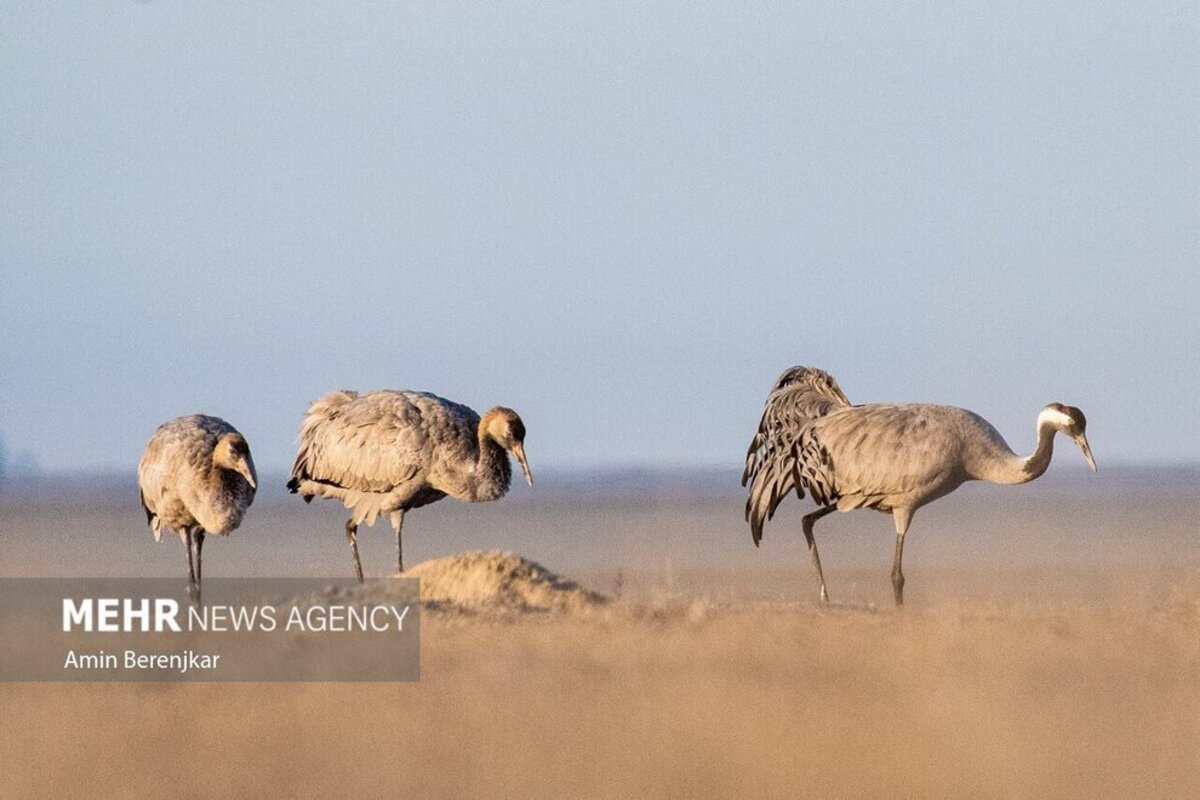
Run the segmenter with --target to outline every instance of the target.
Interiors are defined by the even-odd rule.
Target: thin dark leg
[[[896,539],[893,566],[891,575],[893,587],[895,604],[898,608],[903,606],[903,591],[905,580],[902,570],[902,558],[904,538],[911,520],[912,512],[906,509],[895,509],[893,513],[896,529]]]
[[[901,566],[904,537],[904,534],[897,534],[896,539],[893,568],[891,573],[894,595],[895,604],[898,608],[903,606],[903,589],[905,581]]]
[[[403,573],[404,569],[402,553],[402,527],[405,510],[400,510],[389,515],[396,534],[396,547],[398,570],[399,573]]]
[[[352,553],[354,561],[356,575],[359,582],[363,583],[363,575],[357,543],[357,528],[352,518],[346,521],[345,527],[346,537]]]
[[[194,534],[192,529],[188,528],[185,533],[184,542],[187,552],[189,572],[188,594],[193,605],[200,605],[200,590],[197,580],[193,554],[194,540]]]
[[[813,563],[816,569],[820,583],[820,594],[822,602],[828,603],[829,601],[818,551],[813,533],[814,524],[819,519],[836,510],[836,506],[828,506],[805,515],[802,519],[802,527],[806,539]]]
[[[202,529],[195,531],[195,549],[196,581],[197,585],[202,587],[202,550],[206,535]]]

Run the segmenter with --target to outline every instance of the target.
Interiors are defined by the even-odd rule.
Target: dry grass
[[[521,608],[554,606],[514,577],[542,575],[516,560],[490,577],[442,585],[441,609],[422,619],[422,680],[415,684],[60,684],[0,685],[0,796],[163,796],[680,797],[1200,797],[1200,566],[1193,486],[1169,491],[1105,481],[1104,474],[1080,493],[967,487],[922,514],[906,551],[907,609],[891,610],[889,521],[866,513],[832,517],[818,535],[834,607],[821,609],[798,525],[800,503],[782,509],[760,550],[749,546],[739,496],[570,499],[431,507],[415,519],[405,550],[413,561],[484,547],[518,551],[617,599],[585,613],[521,613]],[[80,502],[0,502],[0,570],[7,575],[184,575],[183,552],[176,541],[154,546],[133,501],[115,497],[107,508]],[[206,550],[205,576],[351,575],[339,510],[265,498],[241,531]],[[395,562],[390,530],[377,528],[361,542],[369,575]],[[440,559],[442,579],[463,567],[464,560]]]
[[[710,598],[685,587],[587,614],[427,615],[423,633],[423,680],[406,685],[11,685],[0,687],[4,708],[0,793],[5,797],[71,795],[86,787],[98,796],[279,794],[301,796],[768,796],[1179,797],[1200,795],[1200,577],[1193,568],[1144,574],[1094,598],[1070,590],[1029,600],[1031,581],[995,579],[989,594],[951,574],[933,583],[954,599],[911,605],[906,611]]]

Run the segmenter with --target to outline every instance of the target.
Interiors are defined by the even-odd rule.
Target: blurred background
[[[145,441],[162,420],[201,410],[227,418],[244,432],[264,473],[287,470],[306,403],[332,388],[428,389],[482,410],[499,403],[518,408],[528,425],[530,462],[538,476],[600,468],[715,468],[734,478],[772,380],[798,362],[831,370],[853,401],[934,401],[970,407],[992,420],[1019,452],[1033,449],[1035,414],[1050,400],[1082,406],[1100,466],[1193,462],[1200,444],[1196,309],[1200,303],[1200,55],[1195,3],[891,7],[887,4],[640,4],[246,3],[103,3],[92,5],[0,3],[0,462],[11,475],[133,470]]]

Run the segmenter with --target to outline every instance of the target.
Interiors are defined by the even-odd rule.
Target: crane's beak
[[[517,442],[512,445],[511,451],[518,461],[528,485],[533,486],[533,480],[530,469],[527,462],[523,446],[523,442]]]
[[[237,472],[243,476],[252,489],[257,489],[257,483],[254,465],[252,459],[247,455],[246,457],[239,459],[235,468]]]
[[[1080,449],[1093,472],[1097,471],[1096,463],[1091,451],[1090,446],[1085,435],[1081,433],[1073,439]]]

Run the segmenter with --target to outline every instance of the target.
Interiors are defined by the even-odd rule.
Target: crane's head
[[[495,407],[487,412],[481,420],[480,427],[483,432],[515,456],[527,482],[531,487],[533,483],[532,475],[526,459],[524,444],[526,430],[523,422],[516,412],[506,407]]]
[[[246,481],[252,489],[256,489],[257,483],[256,470],[246,440],[240,433],[233,432],[223,435],[218,441],[213,452],[213,461],[216,466],[239,473]]]
[[[1085,433],[1086,427],[1086,418],[1079,408],[1058,403],[1050,403],[1043,411],[1040,418],[1066,435],[1071,437],[1080,449],[1094,473],[1097,468]]]

